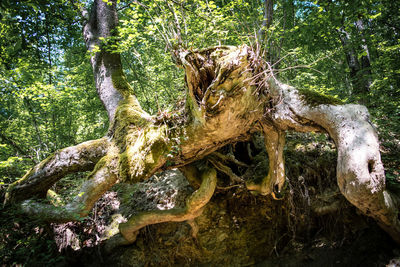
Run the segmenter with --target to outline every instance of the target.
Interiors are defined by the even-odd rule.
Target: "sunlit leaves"
[[[21,165],[27,166],[46,157],[50,153],[58,149],[90,139],[98,138],[103,135],[107,128],[106,115],[96,93],[93,83],[93,77],[88,55],[83,43],[81,30],[77,18],[78,14],[69,1],[46,2],[34,1],[25,2],[6,1],[1,3],[0,28],[0,142],[7,146],[0,151],[0,180],[19,178],[24,169]],[[22,157],[23,161],[15,160]]]
[[[250,6],[247,1],[228,1],[224,2],[203,0],[191,1],[172,1],[168,3],[164,0],[131,2],[128,8],[124,9],[120,15],[120,21],[118,45],[110,50],[122,53],[126,73],[145,109],[151,113],[155,113],[164,108],[171,109],[178,99],[182,98],[184,89],[182,70],[178,70],[171,59],[171,51],[179,46],[188,49],[195,49],[218,45],[238,45],[254,41],[253,27],[263,10],[255,8],[259,5]]]

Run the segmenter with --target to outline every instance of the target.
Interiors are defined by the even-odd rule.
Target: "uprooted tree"
[[[86,44],[92,55],[91,59],[97,92],[108,113],[110,125],[107,135],[101,139],[85,142],[56,152],[27,172],[25,176],[10,186],[6,195],[6,202],[17,202],[28,215],[39,215],[43,220],[61,222],[78,220],[87,216],[97,200],[117,182],[133,183],[145,180],[158,172],[173,168],[180,168],[188,180],[200,186],[187,201],[184,208],[146,212],[133,216],[119,226],[119,233],[110,240],[111,246],[134,243],[139,229],[150,224],[171,221],[189,221],[200,215],[203,208],[211,198],[216,187],[217,172],[227,170],[219,160],[225,156],[214,152],[227,144],[249,139],[253,133],[262,131],[269,160],[269,172],[261,182],[246,182],[247,189],[266,195],[278,193],[284,185],[285,175],[283,152],[286,131],[311,132],[321,132],[329,134],[334,141],[338,150],[337,178],[340,191],[348,200],[365,214],[375,219],[382,228],[400,243],[400,222],[398,216],[397,198],[385,189],[385,175],[379,152],[379,144],[376,131],[369,121],[367,109],[363,106],[350,104],[344,105],[337,100],[308,91],[297,89],[279,82],[268,63],[264,61],[256,49],[244,45],[239,47],[220,46],[199,50],[175,49],[173,56],[178,66],[184,69],[187,87],[185,112],[176,117],[151,116],[142,109],[124,75],[119,54],[108,51],[101,41],[113,35],[118,22],[115,1],[95,1],[83,31]],[[92,170],[77,196],[65,206],[59,207],[36,200],[47,195],[51,186],[68,173]],[[202,167],[193,163],[213,155]],[[93,50],[99,46],[101,51]]]

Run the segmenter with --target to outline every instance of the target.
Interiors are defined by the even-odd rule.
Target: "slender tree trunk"
[[[283,28],[285,33],[289,32],[294,26],[295,15],[294,2],[293,0],[286,0],[282,2],[283,20]],[[281,62],[278,62],[281,57],[281,53],[283,45],[285,41],[285,35],[280,36],[279,44],[280,45],[275,47],[275,58],[270,58],[276,63],[272,63],[274,64],[274,69],[279,69],[279,63]]]
[[[259,42],[262,43],[267,43],[267,34],[266,36],[267,31],[270,27],[272,25],[273,15],[273,0],[265,0],[264,3],[264,12],[262,26],[260,30],[259,31]]]
[[[295,10],[294,1],[292,0],[285,0],[282,6],[283,6],[284,22],[284,28],[285,30],[289,30],[293,28],[295,23]]]
[[[38,142],[39,148],[41,151],[44,147],[44,143],[43,145],[42,139],[38,125],[34,111],[32,108],[29,98],[25,97],[24,100],[24,102],[27,108],[32,120],[34,128],[35,128],[37,140]],[[39,161],[41,160],[40,153],[37,153],[37,160]]]
[[[96,86],[98,94],[107,112],[110,123],[113,120],[118,103],[124,97],[129,95],[130,88],[122,81],[124,78],[122,70],[122,66],[119,53],[113,53],[109,47],[105,49],[106,43],[104,42],[112,42],[111,38],[116,36],[116,28],[118,21],[117,12],[115,7],[117,0],[108,1],[111,5],[103,1],[94,1],[89,19],[84,27],[83,33],[86,45],[88,49],[92,53],[91,62]],[[123,93],[127,94],[124,96]]]
[[[339,37],[341,41],[346,58],[348,66],[350,70],[350,77],[353,89],[351,94],[360,98],[359,102],[364,105],[368,100],[367,95],[370,89],[371,83],[371,69],[369,51],[365,39],[362,40],[361,47],[363,54],[359,60],[357,49],[353,44],[351,36],[343,27],[339,29]],[[361,18],[355,24],[358,31],[361,36],[364,28]]]
[[[365,93],[369,92],[371,84],[372,84],[371,75],[372,75],[371,68],[371,62],[369,50],[366,40],[364,36],[365,27],[362,19],[360,18],[356,21],[355,25],[358,32],[358,34],[361,38],[361,49],[362,53],[361,60],[361,68],[363,81],[364,93]]]

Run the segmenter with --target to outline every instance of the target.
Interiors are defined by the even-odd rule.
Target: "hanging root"
[[[249,168],[250,166],[236,159],[233,153],[225,154],[224,154],[217,152],[213,152],[208,158],[209,162],[219,171],[227,175],[230,179],[231,180],[231,184],[241,184],[245,181],[240,177],[236,175],[229,166],[223,163],[231,162],[237,165],[238,166]]]
[[[105,137],[100,139],[89,141],[57,151],[28,171],[22,178],[11,184],[7,190],[4,203],[22,201],[34,197],[45,197],[48,189],[56,182],[66,175],[70,173],[85,171],[91,170],[100,159],[108,152],[109,140]]]
[[[243,183],[243,179],[238,176],[233,172],[231,168],[224,164],[219,160],[211,155],[208,160],[218,171],[220,171],[228,176],[233,184],[238,183]]]
[[[285,132],[266,122],[262,124],[266,149],[268,154],[269,164],[269,168],[268,175],[262,179],[261,183],[247,182],[246,186],[248,190],[255,191],[263,195],[271,194],[274,199],[281,199],[280,193],[285,181],[285,172],[284,165],[283,152],[285,141]]]
[[[167,210],[147,211],[131,217],[126,223],[120,224],[119,229],[123,239],[119,236],[115,237],[111,242],[115,243],[116,240],[119,240],[125,244],[133,243],[136,239],[137,234],[140,229],[148,225],[165,222],[172,222],[189,221],[191,224],[193,219],[201,215],[203,208],[210,200],[215,190],[217,181],[216,170],[212,168],[207,169],[202,171],[201,176],[202,181],[199,189],[194,192],[186,201],[185,207],[181,208],[175,208]]]
[[[64,206],[58,207],[40,202],[31,199],[23,201],[21,205],[24,212],[30,215],[36,216],[40,219],[45,221],[62,223],[60,222],[76,221],[82,219],[87,216],[97,200],[113,185],[117,182],[116,165],[118,161],[118,156],[114,153],[110,152],[97,163],[93,172],[89,175],[89,179],[84,183],[79,193],[71,202]]]

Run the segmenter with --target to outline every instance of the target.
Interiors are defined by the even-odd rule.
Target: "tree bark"
[[[358,32],[358,34],[361,38],[361,45],[360,45],[362,53],[361,60],[361,66],[364,82],[363,80],[364,86],[364,93],[368,93],[370,89],[372,83],[371,78],[372,80],[371,74],[372,76],[371,67],[371,60],[368,46],[364,35],[365,27],[362,18],[359,18],[355,23],[356,28]]]
[[[384,170],[379,151],[379,143],[376,131],[369,120],[369,115],[367,110],[364,106],[358,105],[321,105],[313,106],[304,101],[304,97],[295,88],[270,80],[270,89],[282,92],[284,106],[286,106],[293,113],[288,117],[285,108],[281,112],[277,110],[281,121],[280,126],[295,127],[290,119],[295,118],[297,122],[303,124],[302,120],[308,120],[313,122],[322,127],[332,138],[335,142],[338,152],[337,174],[338,184],[341,192],[351,203],[357,207],[366,215],[375,218],[384,230],[390,234],[395,241],[400,243],[400,224],[397,197],[385,189],[385,177]]]
[[[363,38],[360,46],[363,54],[359,60],[357,49],[352,43],[350,34],[342,27],[339,31],[339,35],[350,71],[350,77],[353,89],[352,94],[360,97],[360,104],[364,104],[368,102],[368,100],[366,96],[370,90],[371,83],[371,69],[369,51],[364,38]],[[363,21],[360,19],[354,23],[359,35],[362,36],[364,28]]]
[[[46,196],[47,191],[53,184],[66,175],[70,173],[92,170],[98,161],[107,153],[109,142],[106,137],[101,139],[85,142],[75,146],[66,148],[63,149],[54,153],[27,172],[22,178],[11,185],[6,194],[6,201],[10,201],[12,202],[24,200],[35,196],[40,197]]]
[[[119,228],[122,235],[125,239],[131,243],[136,240],[137,232],[140,229],[148,225],[157,223],[174,221],[175,222],[185,221],[193,219],[201,215],[203,207],[208,203],[212,196],[216,187],[217,175],[215,169],[208,169],[199,174],[195,175],[201,177],[202,182],[198,190],[197,190],[186,200],[186,204],[184,208],[177,208],[166,210],[143,212],[130,218],[126,223],[121,224]]]
[[[96,88],[99,96],[107,112],[110,123],[114,120],[115,112],[119,102],[124,98],[133,94],[132,89],[126,81],[122,68],[120,54],[111,50],[109,44],[115,42],[112,38],[117,36],[116,28],[118,20],[116,5],[117,0],[101,1],[96,0],[93,4],[89,18],[86,22],[83,29],[83,34],[88,51],[92,53],[91,60]]]

